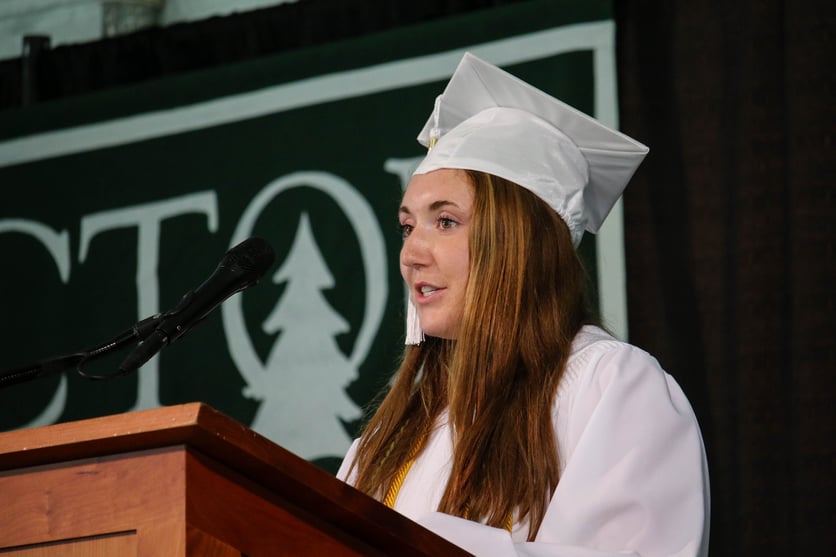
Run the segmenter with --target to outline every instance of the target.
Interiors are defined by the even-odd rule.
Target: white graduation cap
[[[417,140],[431,149],[414,173],[421,174],[444,168],[483,171],[514,182],[536,194],[558,213],[567,224],[575,246],[579,244],[585,230],[596,233],[648,151],[647,147],[517,78],[469,53],[465,54],[444,91],[436,100],[434,110]],[[409,302],[407,344],[417,344],[423,339],[414,306]]]

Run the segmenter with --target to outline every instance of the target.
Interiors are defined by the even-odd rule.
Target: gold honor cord
[[[412,449],[409,454],[408,459],[398,470],[382,502],[388,507],[394,509],[394,505],[403,484],[423,445],[425,436],[422,436],[418,443]],[[513,524],[513,513],[509,512],[503,527],[509,534],[512,532]],[[469,519],[469,507],[468,507],[465,518]]]
[[[422,435],[418,442],[413,447],[408,455],[408,459],[398,470],[382,502],[388,507],[394,509],[394,505],[405,479],[424,443],[425,435]]]

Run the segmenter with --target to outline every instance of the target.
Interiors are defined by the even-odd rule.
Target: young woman
[[[700,432],[689,403],[673,379],[646,352],[616,339],[594,324],[585,296],[586,274],[575,249],[584,230],[596,231],[646,152],[646,148],[471,55],[466,54],[419,139],[433,146],[406,189],[399,215],[404,238],[400,264],[410,295],[409,343],[394,382],[361,437],[348,454],[338,476],[476,555],[601,556],[605,555],[692,556],[707,554],[708,478]]]

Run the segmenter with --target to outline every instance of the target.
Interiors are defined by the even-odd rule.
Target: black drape
[[[149,29],[122,36],[90,43],[58,47],[40,54],[34,64],[32,89],[36,100],[44,101],[196,70],[381,31],[397,27],[512,3],[520,0],[424,0],[417,2],[386,0],[341,1],[337,0],[302,0],[297,2],[193,22]],[[24,73],[24,59],[0,61],[0,109],[21,106],[22,77]]]
[[[682,383],[700,418],[708,450],[712,481],[712,555],[813,555],[836,546],[834,487],[836,360],[836,255],[834,173],[834,76],[827,61],[834,46],[834,3],[826,2],[759,1],[650,3],[634,0],[617,3],[621,127],[651,145],[651,153],[625,194],[630,340],[652,352]]]
[[[836,194],[831,183],[834,173],[834,74],[828,61],[833,53],[834,5],[831,1],[749,0],[714,2],[622,0],[616,3],[622,128],[652,148],[625,195],[625,212],[630,340],[654,354],[682,384],[700,419],[709,455],[712,483],[712,555],[811,555],[836,546],[834,523],[835,406],[836,331]],[[47,51],[40,56],[34,68],[36,100],[56,99],[397,27],[510,2],[428,0],[423,2],[309,0],[259,11],[139,32],[128,36]],[[22,59],[0,62],[0,110],[20,106]]]

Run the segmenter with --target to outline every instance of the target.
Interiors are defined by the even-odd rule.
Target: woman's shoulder
[[[624,378],[636,375],[650,375],[662,378],[667,375],[653,356],[638,347],[616,338],[602,328],[586,324],[577,334],[573,342],[560,390],[564,391],[584,385],[596,384],[601,388],[618,377]]]
[[[573,357],[586,350],[592,347],[599,349],[605,349],[611,345],[622,345],[627,343],[618,340],[608,332],[602,328],[594,325],[584,325],[578,332],[572,342],[572,355]]]
[[[618,339],[602,328],[594,325],[585,325],[579,331],[573,340],[568,365],[577,367],[599,358],[611,358],[629,354],[654,360],[652,356],[643,350],[627,342]]]

